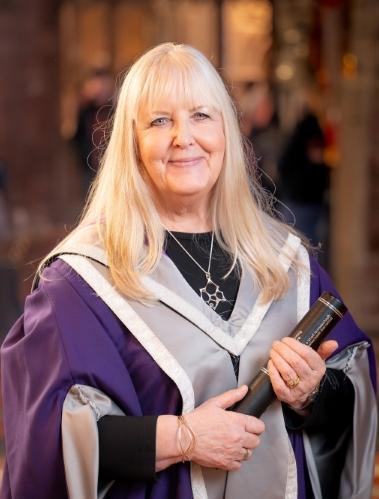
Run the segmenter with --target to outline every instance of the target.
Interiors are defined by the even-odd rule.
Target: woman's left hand
[[[286,337],[278,341],[274,341],[270,353],[270,359],[268,363],[268,369],[272,385],[276,395],[279,400],[287,404],[295,410],[302,410],[307,403],[310,396],[318,387],[326,371],[325,359],[329,357],[338,347],[338,343],[333,340],[329,340],[322,343],[317,351],[308,346],[301,343],[293,338]]]

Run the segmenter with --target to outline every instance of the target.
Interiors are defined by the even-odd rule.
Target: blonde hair
[[[263,302],[283,296],[289,285],[288,277],[279,260],[278,255],[288,235],[289,228],[265,212],[265,201],[256,182],[249,183],[248,163],[233,102],[218,72],[203,54],[189,46],[170,43],[163,43],[150,50],[137,60],[128,72],[122,83],[114,116],[112,130],[99,172],[92,188],[79,225],[45,260],[61,249],[72,236],[95,224],[97,235],[106,252],[110,271],[116,287],[128,297],[144,301],[152,298],[144,287],[141,278],[154,270],[163,251],[165,232],[139,165],[135,131],[135,124],[142,105],[150,109],[156,99],[163,95],[175,95],[188,102],[194,102],[201,95],[206,104],[214,106],[222,115],[226,146],[223,167],[212,194],[210,212],[216,237],[220,245],[233,256],[233,266],[240,260],[251,269],[262,291]]]

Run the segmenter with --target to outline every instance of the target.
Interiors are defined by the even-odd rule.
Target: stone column
[[[9,0],[0,4],[0,117],[0,157],[8,164],[10,201],[18,225],[26,229],[60,219],[64,216],[63,209],[64,195],[68,196],[69,187],[62,181],[61,149],[59,131],[58,44],[58,3],[47,0]]]
[[[213,0],[152,0],[153,10],[153,14],[155,18],[155,43],[159,43],[169,41],[189,44],[203,52],[217,66],[220,59],[219,52],[219,35],[218,31],[219,27],[218,11],[219,7],[218,3]]]
[[[274,77],[278,96],[279,118],[282,130],[290,133],[297,122],[300,113],[307,98],[306,90],[313,81],[309,72],[309,40],[313,22],[314,8],[312,0],[274,0]]]
[[[223,44],[224,48],[223,63],[225,74],[231,82],[253,82],[267,81],[269,76],[270,62],[269,54],[272,42],[272,21],[273,9],[270,0],[230,0],[223,3]]]
[[[379,5],[377,0],[352,0],[349,14],[351,27],[348,36],[347,50],[343,59],[343,78],[341,84],[341,167],[337,169],[333,188],[334,196],[334,203],[332,223],[333,251],[333,266],[338,286],[360,325],[369,332],[378,333],[379,315],[379,209],[377,196],[379,187],[379,142],[378,138],[379,60],[379,33],[377,27],[377,21],[379,17]]]

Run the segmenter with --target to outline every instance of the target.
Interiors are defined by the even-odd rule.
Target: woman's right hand
[[[195,444],[189,459],[202,466],[221,469],[230,471],[237,470],[241,467],[241,462],[251,457],[253,451],[260,443],[259,435],[265,430],[264,423],[255,417],[225,410],[240,400],[246,395],[248,389],[245,385],[239,388],[230,390],[208,400],[189,413],[185,415],[185,419],[195,436]],[[159,416],[157,426],[157,472],[172,464],[181,460],[177,431],[177,416]]]
[[[230,390],[208,400],[202,404],[193,411],[185,416],[186,420],[194,433],[196,438],[196,443],[191,456],[191,460],[203,466],[222,469],[230,471],[237,470],[241,467],[241,462],[251,457],[253,451],[260,443],[259,435],[264,431],[265,427],[262,421],[254,417],[226,410],[244,397],[247,392],[247,386],[245,385],[237,389]]]

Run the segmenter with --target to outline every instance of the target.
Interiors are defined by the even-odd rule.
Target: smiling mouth
[[[196,164],[202,160],[203,160],[203,157],[194,157],[192,158],[184,158],[172,159],[168,161],[171,164],[181,166],[191,166]]]

